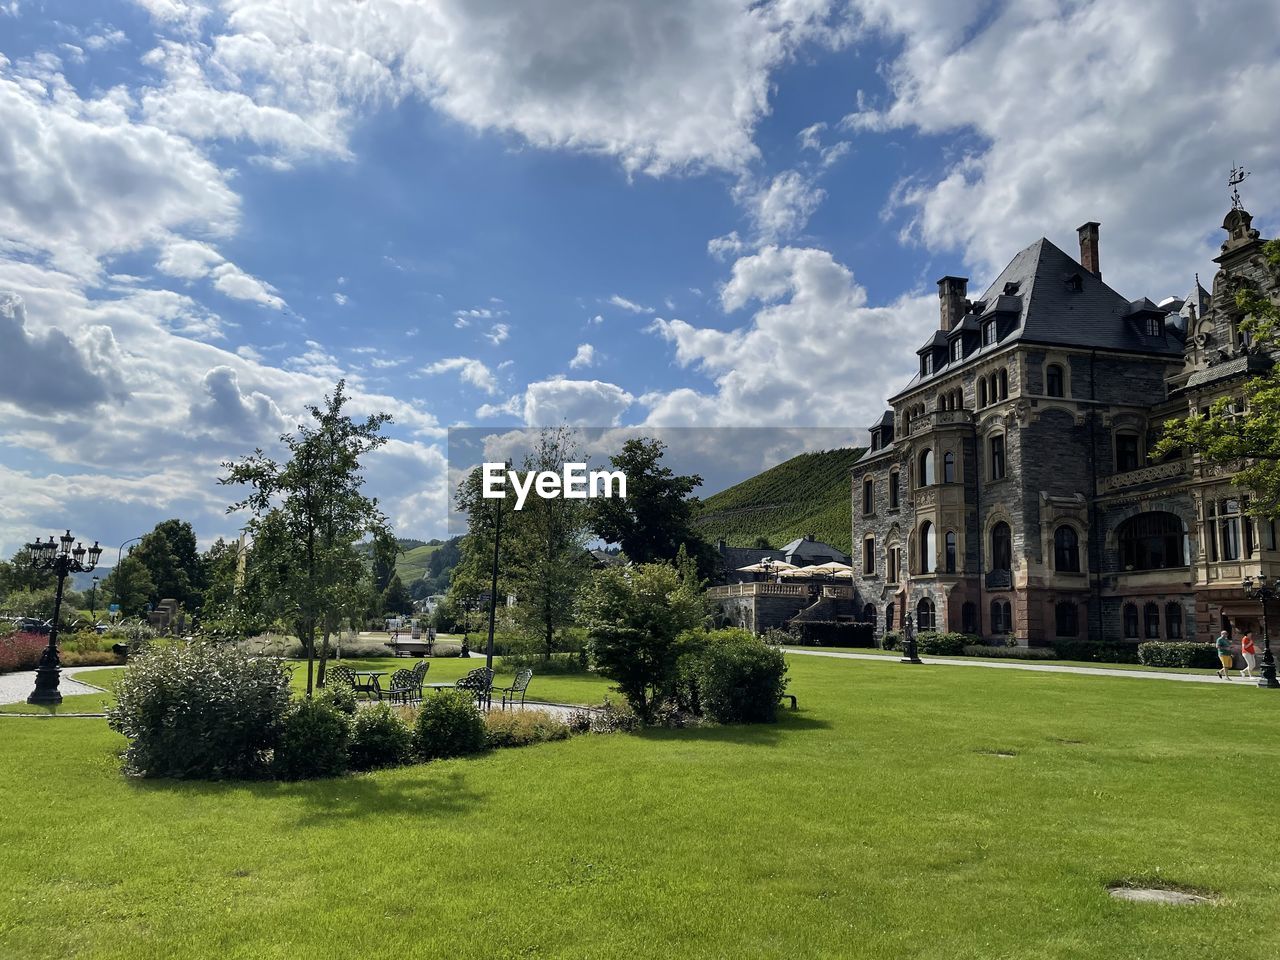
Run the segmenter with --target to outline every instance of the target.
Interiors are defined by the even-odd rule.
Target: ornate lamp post
[[[96,566],[103,550],[97,542],[87,549],[67,530],[57,543],[51,535],[47,541],[36,541],[28,546],[35,568],[53,571],[57,579],[54,613],[48,643],[37,669],[35,689],[26,702],[37,705],[56,705],[63,701],[59,690],[60,664],[57,642],[61,606],[65,581],[70,573],[92,571]]]
[[[1243,589],[1248,598],[1259,602],[1262,606],[1264,651],[1261,674],[1258,680],[1258,686],[1263,688],[1280,689],[1280,682],[1277,678],[1276,665],[1269,643],[1267,608],[1268,602],[1280,595],[1280,576],[1269,583],[1262,576],[1256,580],[1252,577],[1246,577],[1243,581]]]
[[[93,576],[91,586],[91,617],[95,630],[97,626],[96,615],[96,591],[99,580],[99,576]]]
[[[918,656],[913,617],[912,613],[907,613],[904,620],[903,641],[903,656],[899,661],[904,663],[920,664],[924,662]]]

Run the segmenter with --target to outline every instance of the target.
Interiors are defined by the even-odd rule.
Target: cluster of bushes
[[[0,638],[0,673],[29,670],[34,669],[38,664],[43,651],[48,643],[47,637],[35,633],[25,632],[14,632]]]
[[[963,655],[976,657],[1033,660],[1046,660],[1059,659],[1054,648],[1040,647],[1000,646],[973,644],[963,646]]]
[[[789,629],[792,643],[796,645],[832,647],[855,647],[872,648],[876,646],[874,624],[859,622],[831,621],[800,621],[790,624]]]
[[[937,656],[956,656],[963,655],[965,646],[978,645],[981,639],[975,635],[952,632],[923,632],[917,636],[917,648],[919,653]]]
[[[576,728],[548,714],[531,711],[481,713],[469,692],[447,690],[428,698],[417,709],[378,704],[358,709],[354,693],[348,687],[326,687],[314,698],[294,701],[290,696],[288,668],[276,659],[252,656],[234,646],[196,643],[157,647],[138,657],[118,685],[116,705],[108,711],[109,725],[130,740],[124,759],[127,771],[140,776],[186,779],[309,779],[476,753],[485,750],[568,738]],[[612,709],[589,715],[588,729],[595,733],[628,728]]]
[[[1144,665],[1160,667],[1218,668],[1220,665],[1215,644],[1184,641],[1150,641],[1141,643],[1137,647],[1138,660]]]
[[[1053,643],[1059,659],[1089,662],[1139,664],[1138,648],[1135,644],[1112,641],[1074,640],[1059,638]]]

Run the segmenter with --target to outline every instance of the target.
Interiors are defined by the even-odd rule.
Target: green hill
[[[402,581],[406,586],[415,581],[421,579],[426,571],[430,556],[440,548],[441,544],[423,544],[409,548],[397,556],[396,563],[396,571]]]
[[[750,547],[762,535],[776,548],[809,533],[847,552],[851,552],[851,502],[850,469],[864,451],[860,448],[842,448],[833,450],[802,454],[704,499],[697,520],[698,528],[712,542],[722,538],[733,546]]]

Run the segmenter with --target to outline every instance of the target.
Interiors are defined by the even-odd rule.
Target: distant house
[[[717,544],[718,563],[714,584],[749,582],[757,578],[756,574],[741,572],[739,568],[752,565],[767,559],[784,561],[798,567],[836,561],[848,564],[852,559],[837,547],[817,540],[813,533],[789,543],[781,549],[731,547],[722,539]]]

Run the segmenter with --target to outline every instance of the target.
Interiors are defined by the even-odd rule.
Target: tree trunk
[[[318,686],[322,689],[325,685],[325,681],[326,663],[328,658],[329,652],[331,629],[330,623],[326,622],[321,648],[320,655],[318,673]]]

